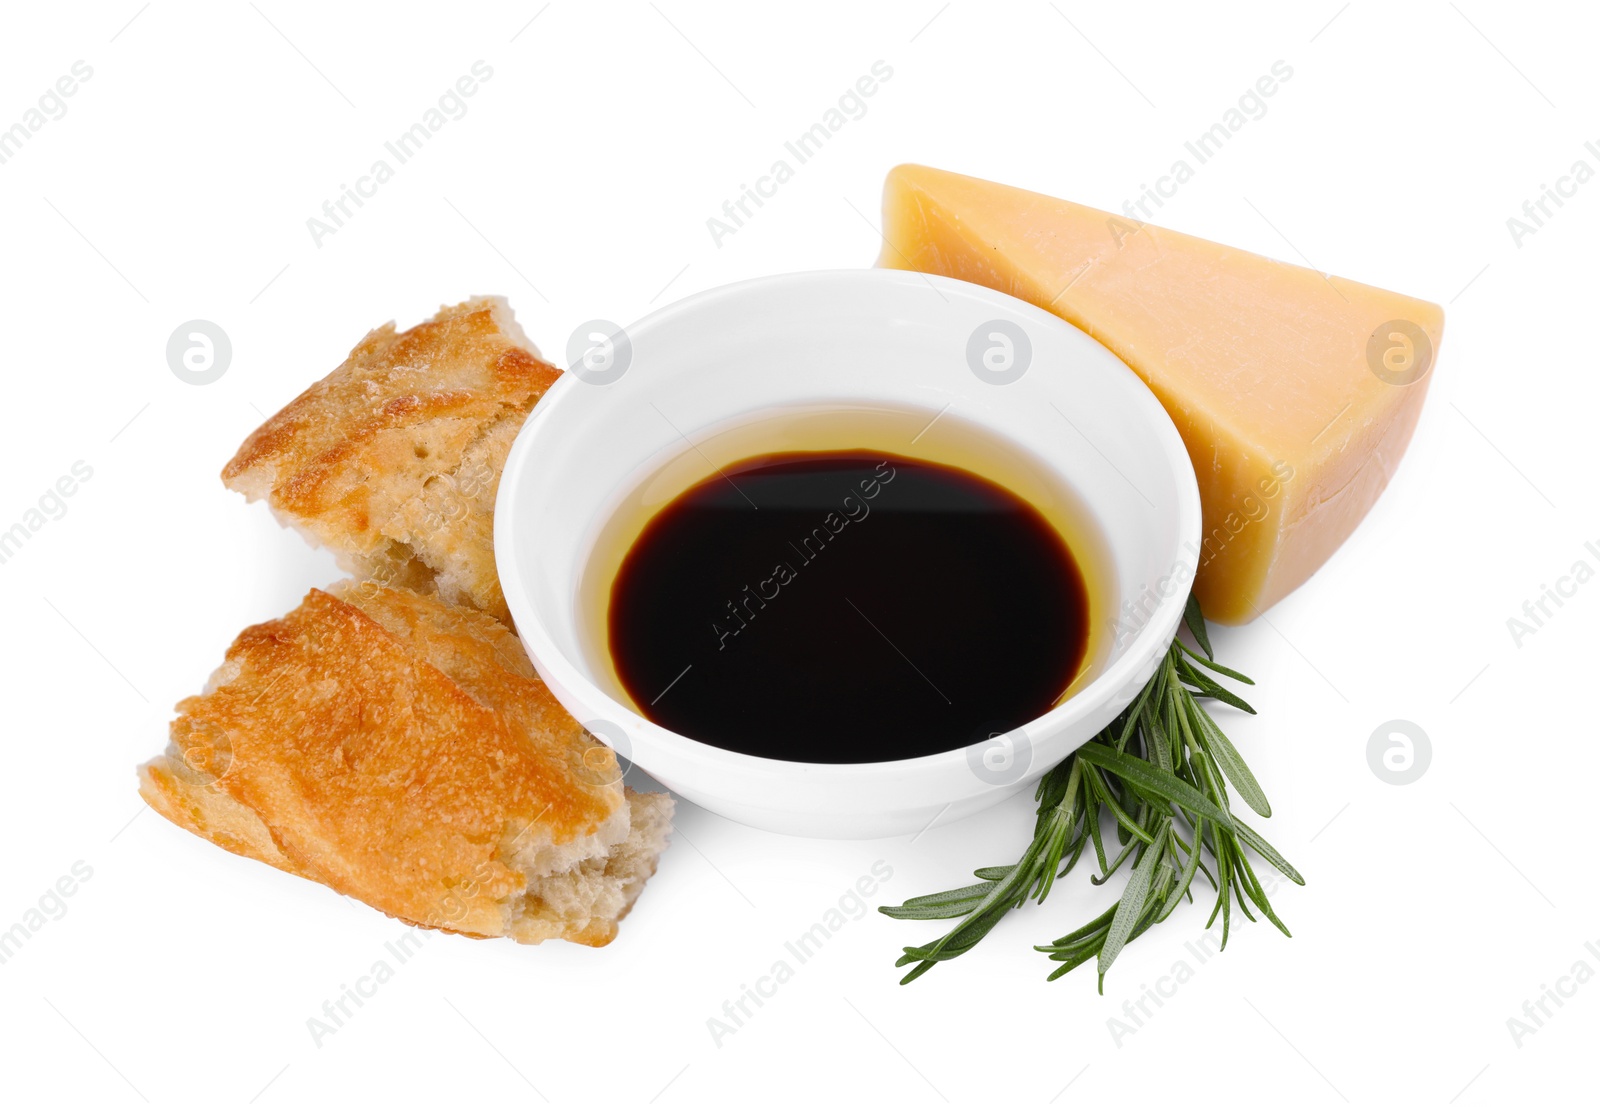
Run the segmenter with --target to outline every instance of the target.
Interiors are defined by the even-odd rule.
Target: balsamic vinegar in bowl
[[[613,536],[602,636],[609,670],[637,712],[667,729],[723,749],[783,761],[841,764],[893,761],[960,749],[1018,728],[1059,704],[1090,667],[1095,647],[1095,546],[1064,496],[978,430],[955,419],[917,434],[926,417],[884,410],[790,414],[714,438],[711,454],[689,452],[676,483],[696,468],[705,475],[668,497],[658,487],[652,509],[633,511],[631,534]],[[739,448],[757,441],[789,447],[737,457]]]

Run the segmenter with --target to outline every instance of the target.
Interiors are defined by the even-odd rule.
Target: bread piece
[[[501,297],[481,297],[441,310],[433,319],[398,334],[392,322],[368,334],[343,363],[252,433],[222,472],[223,483],[252,501],[266,499],[279,521],[332,550],[344,568],[360,577],[437,593],[448,602],[466,604],[510,622],[493,561],[492,514],[501,471],[512,441],[536,402],[561,373],[540,359]]]
[[[405,921],[481,937],[506,936],[533,944],[552,937],[596,946],[609,943],[665,848],[672,806],[670,795],[624,793],[616,757],[566,714],[537,677],[515,636],[493,618],[431,597],[370,582],[312,591],[294,612],[242,631],[203,693],[180,702],[167,752],[140,768],[141,794],[163,817],[225,848],[327,885]]]

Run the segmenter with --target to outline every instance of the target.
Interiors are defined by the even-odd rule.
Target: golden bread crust
[[[563,711],[536,675],[513,634],[489,616],[422,595],[365,581],[311,591],[295,611],[240,633],[207,692],[180,702],[167,754],[141,768],[141,792],[153,808],[178,825],[231,850],[328,885],[407,922],[481,936],[510,935],[524,942],[559,937],[594,945],[609,941],[664,844],[671,797],[644,797],[654,806],[634,829],[614,757]]]
[[[284,855],[259,817],[220,788],[207,786],[214,780],[208,774],[191,771],[174,749],[167,754],[139,767],[141,796],[159,813],[173,823],[234,853],[261,861],[297,875],[306,875]]]
[[[442,309],[431,320],[399,333],[392,322],[369,333],[338,368],[308,389],[249,436],[222,472],[223,483],[253,500],[265,498],[279,519],[333,550],[345,567],[364,577],[438,592],[449,602],[468,604],[510,623],[492,557],[492,511],[501,471],[514,436],[536,402],[561,374],[528,344],[503,298],[483,297]]]

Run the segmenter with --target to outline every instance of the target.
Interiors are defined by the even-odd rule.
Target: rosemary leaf
[[[1116,774],[1141,794],[1159,801],[1165,801],[1225,824],[1230,822],[1229,816],[1209,799],[1171,771],[1164,772],[1150,762],[1121,753],[1099,743],[1089,743],[1074,755],[1083,761]]]
[[[1187,599],[1184,614],[1184,622],[1208,659],[1215,656],[1209,640],[1205,620],[1198,599],[1191,593]]]

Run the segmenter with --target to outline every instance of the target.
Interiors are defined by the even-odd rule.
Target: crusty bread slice
[[[492,539],[492,512],[501,472],[512,441],[534,405],[561,373],[540,358],[501,297],[479,297],[441,311],[430,320],[398,334],[392,322],[366,335],[344,362],[253,432],[221,473],[225,485],[253,500],[266,499],[279,521],[332,550],[346,570],[365,578],[438,593],[448,602],[466,604],[510,622],[495,568]]]
[[[494,618],[432,597],[369,582],[312,591],[289,615],[242,631],[203,694],[181,702],[167,751],[140,769],[141,794],[163,817],[225,848],[328,885],[407,922],[483,937],[508,936],[525,943],[557,938],[595,946],[609,943],[666,845],[672,804],[670,795],[624,792],[616,759],[555,702],[512,634]]]

